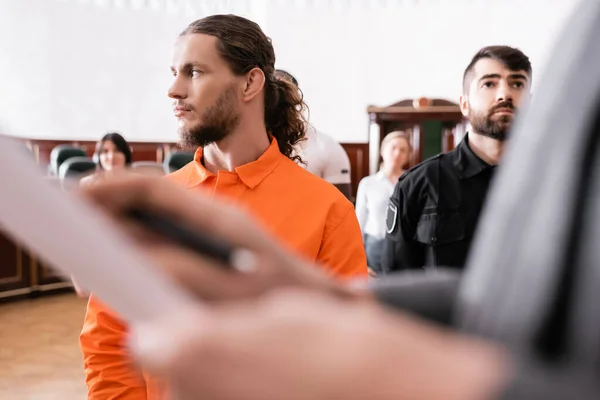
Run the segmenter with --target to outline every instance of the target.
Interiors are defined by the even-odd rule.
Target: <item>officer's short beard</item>
[[[499,109],[504,108],[516,111],[511,102],[504,102],[493,106],[488,112],[478,111],[480,110],[470,109],[469,114],[469,121],[474,132],[493,139],[503,142],[508,138],[510,129],[515,115],[501,115],[498,119],[493,119],[494,113]]]

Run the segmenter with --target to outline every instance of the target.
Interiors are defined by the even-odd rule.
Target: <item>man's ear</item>
[[[469,104],[469,100],[468,95],[461,95],[459,100],[461,112],[462,112],[463,116],[468,117],[469,115],[469,108],[470,108]]]
[[[244,82],[242,97],[242,101],[246,102],[250,101],[256,97],[263,89],[265,85],[266,78],[263,71],[259,68],[255,67],[246,74],[246,78]]]

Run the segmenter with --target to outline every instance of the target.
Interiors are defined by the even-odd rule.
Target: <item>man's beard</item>
[[[230,87],[223,92],[217,99],[214,104],[207,108],[201,117],[201,123],[188,128],[181,126],[179,130],[181,140],[180,145],[181,148],[193,151],[199,147],[204,147],[208,145],[225,139],[238,125],[240,118],[236,108],[236,98],[234,88]]]
[[[511,102],[502,102],[491,108],[487,113],[471,109],[469,115],[469,121],[474,132],[493,139],[503,142],[508,138],[510,129],[515,115],[502,115],[497,120],[493,120],[492,118],[496,110],[504,108],[516,111],[515,108]]]

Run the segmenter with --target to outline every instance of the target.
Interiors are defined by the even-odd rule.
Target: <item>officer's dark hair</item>
[[[488,46],[479,50],[474,56],[464,72],[463,77],[463,93],[467,93],[473,78],[473,72],[475,64],[480,60],[486,58],[490,58],[498,61],[508,68],[513,71],[526,71],[530,82],[532,78],[532,67],[529,59],[523,52],[518,49],[507,46]]]
[[[271,39],[265,35],[258,24],[245,18],[234,15],[212,15],[193,22],[179,35],[196,34],[203,34],[217,37],[217,51],[226,62],[235,75],[241,76],[246,74],[255,68],[259,68],[265,76],[264,90],[264,120],[267,131],[276,139],[281,153],[294,161],[301,161],[300,157],[295,152],[295,145],[305,139],[307,128],[307,123],[303,114],[306,108],[301,91],[292,83],[286,80],[278,79],[275,75],[275,55]]]
[[[104,148],[105,143],[109,141],[113,143],[119,152],[121,152],[125,157],[125,165],[130,165],[132,162],[132,150],[130,145],[122,135],[116,132],[109,132],[102,137],[96,144],[96,146],[94,154],[93,159],[96,163],[99,169],[103,169],[100,160],[100,155]]]

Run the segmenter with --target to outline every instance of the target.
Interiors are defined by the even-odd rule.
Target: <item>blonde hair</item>
[[[409,147],[409,151],[412,152],[412,147],[409,134],[407,132],[398,130],[399,131],[393,131],[387,134],[383,139],[381,143],[380,149],[380,153],[383,152],[384,147],[388,144],[393,140],[399,138],[405,139]]]
[[[390,143],[394,140],[399,138],[404,139],[407,143],[409,147],[409,154],[411,154],[413,150],[409,135],[407,132],[398,130],[399,131],[393,131],[387,134],[383,139],[381,143],[380,150],[380,156],[382,152],[383,154],[383,149]],[[381,161],[379,168],[380,169],[382,168],[384,163]]]

